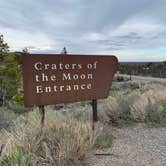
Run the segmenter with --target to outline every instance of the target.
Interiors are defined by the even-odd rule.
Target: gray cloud
[[[1,16],[0,19],[0,27],[3,29],[8,28],[36,36],[36,33],[40,33],[50,38],[53,43],[53,47],[57,41],[59,44],[59,51],[64,45],[73,53],[77,52],[80,53],[91,53],[99,51],[109,52],[112,51],[136,49],[152,49],[151,47],[155,45],[157,47],[164,46],[164,37],[166,37],[166,29],[163,28],[166,26],[166,17],[165,13],[166,7],[166,0],[160,0],[156,1],[148,0],[100,0],[95,0],[91,1],[87,0],[38,0],[9,0],[11,1],[1,0],[0,5]],[[89,35],[95,33],[100,34],[104,36],[103,39],[95,39],[92,41],[88,39],[84,39]],[[137,23],[138,26],[146,24],[145,29],[137,28]],[[50,48],[49,52],[57,50],[57,48]],[[155,25],[161,25],[161,29],[155,28]],[[128,28],[122,27],[129,22]],[[34,53],[36,47],[32,45]],[[21,34],[18,33],[18,41]],[[82,36],[86,37],[82,40]],[[41,53],[44,50],[40,50]]]
[[[123,23],[127,19],[148,7],[152,2],[151,0],[143,0],[139,1],[133,0],[124,0],[126,1],[120,0],[103,0],[102,2],[99,0],[95,0],[91,1],[87,0],[69,0],[71,1],[63,0],[57,0],[59,1],[49,0],[45,1],[45,0],[12,0],[8,1],[4,0],[1,0],[0,4],[1,8],[1,16],[0,21],[1,25],[6,26],[13,28],[18,28],[20,29],[34,31],[41,30],[52,33],[50,30],[55,29],[61,32],[69,30],[69,31],[73,29],[71,33],[76,32],[99,31],[109,28],[113,28]],[[53,20],[50,22],[49,20]]]

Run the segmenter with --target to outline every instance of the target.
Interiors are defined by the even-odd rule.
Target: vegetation
[[[166,91],[165,84],[154,83],[142,84],[128,82],[124,82],[122,83],[114,83],[109,97],[107,99],[100,101],[99,111],[100,113],[100,117],[101,121],[120,127],[136,123],[142,123],[155,124],[161,126],[166,126],[165,112],[166,106],[165,102],[166,96],[164,92]]]
[[[162,102],[156,103],[154,104],[150,102],[147,106],[149,108],[147,108],[148,110],[145,117],[145,121],[149,126],[154,127],[154,126],[157,127],[165,127],[166,125],[166,102]]]
[[[111,125],[105,125],[99,124],[100,127],[97,129],[101,131],[97,132],[100,133],[96,138],[95,143],[95,147],[98,148],[110,148],[112,147],[112,143],[114,138],[112,134],[112,130],[114,130],[109,126]]]
[[[18,114],[6,109],[5,110],[1,109],[1,120],[8,119],[8,125],[4,124],[3,129],[0,133],[0,149],[2,149],[0,157],[1,165],[48,165],[48,166],[56,164],[57,165],[87,165],[89,154],[93,148],[109,148],[112,146],[112,142],[114,138],[111,131],[115,129],[110,126],[124,127],[123,126],[139,123],[145,123],[149,126],[166,126],[166,105],[165,101],[166,97],[164,91],[166,90],[164,84],[155,83],[141,84],[126,82],[114,82],[112,88],[110,95],[107,99],[99,101],[98,107],[99,119],[100,122],[96,125],[96,131],[92,131],[90,122],[91,116],[91,106],[89,102],[77,103],[60,106],[49,106],[45,108],[47,109],[46,116],[46,123],[43,129],[41,130],[39,113],[36,109],[26,114]]]
[[[13,54],[9,53],[9,46],[5,43],[2,35],[0,35],[0,105],[3,106],[9,106],[12,102],[16,102],[18,104],[22,104],[22,98],[20,94],[19,90],[22,86],[21,78],[21,61],[20,54],[16,53]]]
[[[120,63],[119,65],[119,69],[120,73],[124,74],[135,75],[148,76],[157,77],[166,78],[166,60],[165,62],[161,62],[147,63]]]
[[[41,129],[38,112],[37,114],[36,109],[34,112],[30,112],[27,116],[22,116],[17,119],[15,123],[16,126],[9,132],[5,131],[0,134],[1,139],[0,141],[0,145],[5,144],[2,151],[0,159],[2,165],[35,165],[33,166],[40,165],[58,165],[62,166],[73,165],[85,165],[87,160],[88,154],[94,144],[97,135],[91,131],[91,126],[89,122],[79,121],[75,119],[63,119],[59,118],[51,120],[52,117],[56,117],[56,111],[49,111],[47,114],[46,124],[44,128]]]

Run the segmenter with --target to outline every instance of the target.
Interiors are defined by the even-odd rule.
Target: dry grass
[[[146,114],[150,111],[158,111],[157,107],[156,109],[156,104],[162,101],[166,101],[166,88],[164,87],[163,87],[159,89],[150,90],[146,91],[142,94],[140,96],[133,104],[131,108],[131,113],[136,120],[144,122],[143,121],[145,120]],[[149,110],[150,109],[152,110]]]
[[[163,107],[161,103],[166,101],[166,86],[161,84],[156,83],[158,84],[153,83],[153,84],[138,85],[134,84],[134,86],[127,83],[127,85],[125,84],[119,84],[119,86],[115,85],[114,87],[116,90],[116,94],[114,93],[110,94],[113,96],[110,96],[106,99],[100,101],[99,109],[100,117],[101,120],[104,121],[117,125],[124,125],[129,124],[133,122],[144,122],[148,113],[148,116],[150,113],[154,114],[154,112],[162,112],[160,111],[165,109],[160,107]],[[130,85],[134,89],[131,91]]]
[[[26,119],[22,120],[23,116],[19,118],[26,123],[22,123],[19,127],[14,128],[12,132],[8,132],[4,130],[1,134],[1,140],[0,145],[4,145],[1,155],[1,165],[35,165],[33,166],[40,165],[47,165],[51,166],[55,165],[59,166],[78,165],[85,165],[87,160],[88,154],[94,144],[97,134],[98,133],[92,133],[91,129],[91,125],[87,122],[79,121],[75,119],[50,120],[51,118],[47,116],[45,127],[41,130],[39,122],[39,116],[37,112],[31,112]],[[52,116],[55,116],[53,110],[51,114],[51,112],[48,113]]]
[[[6,128],[4,129],[8,129],[8,131],[13,124],[13,122],[17,117],[17,115],[12,111],[4,108],[0,108],[0,130]]]

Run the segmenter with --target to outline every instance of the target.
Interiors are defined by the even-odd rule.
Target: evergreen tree
[[[67,50],[66,47],[64,47],[61,53],[62,55],[66,55],[67,54]]]
[[[0,35],[0,57],[3,57],[5,53],[9,52],[9,48],[8,44],[4,42],[3,35]]]
[[[1,60],[0,69],[0,105],[2,106],[6,106],[10,103],[8,102],[20,100],[19,98],[18,89],[22,86],[21,79],[21,61],[20,54],[10,53],[8,44],[4,42],[3,35],[0,35],[0,56]]]

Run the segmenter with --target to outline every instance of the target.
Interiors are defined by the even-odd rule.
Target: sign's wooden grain
[[[117,69],[117,65],[118,61],[115,56],[108,56],[86,55],[69,55],[71,54],[61,56],[57,54],[23,54],[22,57],[23,79],[24,89],[24,102],[25,106],[30,107],[35,105],[37,106],[54,104],[63,103],[76,102],[78,101],[89,100],[106,98],[108,95],[114,75]]]

